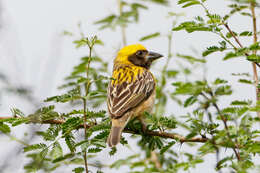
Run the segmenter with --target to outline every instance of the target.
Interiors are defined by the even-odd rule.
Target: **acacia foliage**
[[[89,165],[89,170],[100,172],[105,168],[117,169],[123,166],[127,166],[130,172],[174,172],[191,170],[199,164],[206,162],[205,157],[213,153],[217,156],[217,162],[213,169],[217,171],[226,170],[233,172],[245,172],[259,169],[259,164],[254,160],[259,158],[260,150],[259,135],[260,131],[254,128],[259,121],[256,112],[260,112],[260,101],[246,100],[242,97],[238,100],[233,100],[228,104],[220,106],[223,98],[232,97],[234,86],[229,81],[219,78],[213,80],[201,79],[194,79],[194,69],[202,68],[213,53],[220,52],[224,62],[230,59],[243,59],[250,62],[256,63],[260,62],[259,57],[255,52],[260,49],[259,41],[242,47],[235,47],[234,38],[246,37],[250,38],[254,35],[253,31],[227,31],[227,25],[234,15],[248,16],[250,21],[253,16],[250,12],[253,3],[256,8],[259,4],[252,0],[240,0],[230,1],[228,14],[212,14],[208,8],[206,0],[179,0],[178,4],[185,10],[194,6],[201,6],[205,12],[205,16],[196,16],[193,20],[180,23],[175,23],[182,14],[169,13],[175,22],[172,27],[172,31],[167,32],[169,48],[166,62],[157,76],[156,103],[153,114],[146,114],[147,130],[174,133],[181,128],[184,139],[191,139],[195,137],[206,139],[204,143],[195,144],[188,143],[188,146],[197,152],[192,154],[188,151],[178,152],[173,147],[180,144],[180,138],[170,139],[144,133],[139,121],[133,119],[127,126],[125,130],[133,134],[142,153],[135,153],[124,159],[120,159],[110,165],[102,162],[102,160],[96,161],[96,157],[107,148],[106,141],[110,127],[110,121],[106,110],[101,109],[106,100],[106,90],[109,80],[113,80],[108,70],[108,63],[94,51],[96,45],[102,46],[103,42],[96,37],[82,37],[74,42],[77,48],[88,47],[88,55],[81,58],[80,64],[76,65],[60,87],[65,93],[44,99],[50,105],[40,108],[30,115],[26,115],[20,110],[16,108],[12,109],[14,117],[0,120],[0,131],[5,134],[10,134],[12,129],[18,125],[34,123],[50,123],[46,130],[40,130],[35,133],[42,139],[39,143],[28,144],[23,148],[24,154],[30,159],[24,168],[27,172],[34,172],[40,170],[47,172],[52,172],[67,165],[73,165],[72,172],[80,173],[85,171],[83,154],[87,153],[87,158]],[[199,55],[175,54],[171,50],[172,33],[182,30],[187,31],[187,33],[200,32],[216,34],[222,41],[208,47]],[[130,2],[120,1],[122,9],[120,15],[111,14],[95,23],[102,29],[114,29],[118,27],[124,28],[133,23],[138,23],[140,16],[140,10],[148,10],[149,2],[167,6],[170,2],[163,0],[151,0],[147,2]],[[254,86],[255,82],[250,74],[242,72],[233,75],[241,84]],[[183,115],[166,114],[166,107],[174,102],[175,106],[186,111]],[[71,103],[71,112],[56,112],[55,105],[59,103]],[[160,31],[140,37],[140,41],[147,41],[164,35]],[[133,138],[123,138],[119,141],[126,147],[130,147],[127,142]],[[169,61],[174,61],[179,64],[178,68],[169,67]],[[118,154],[116,148],[111,148],[109,154],[114,155]],[[86,121],[87,129],[83,138],[83,125]],[[228,150],[220,155],[219,151]],[[51,123],[58,119],[58,123]]]

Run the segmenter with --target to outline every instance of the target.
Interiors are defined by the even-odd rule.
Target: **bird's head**
[[[161,54],[150,51],[147,50],[143,45],[139,44],[132,44],[134,45],[129,45],[124,47],[119,51],[117,56],[115,60],[115,63],[126,64],[132,64],[138,66],[145,67],[143,68],[149,69],[153,61],[161,57],[163,57]]]

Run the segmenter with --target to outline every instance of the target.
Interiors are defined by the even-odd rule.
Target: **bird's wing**
[[[116,118],[116,119],[121,117],[128,111],[136,107],[145,100],[151,95],[155,88],[155,82],[153,76],[150,71],[144,70],[141,75],[140,73],[133,82],[129,82],[127,81],[120,83],[116,85],[112,85],[110,81],[108,92],[108,109],[112,118]]]

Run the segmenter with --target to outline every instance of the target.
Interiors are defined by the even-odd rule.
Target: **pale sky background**
[[[72,41],[79,37],[79,33],[77,25],[81,21],[83,31],[89,36],[97,35],[105,43],[104,47],[97,46],[96,50],[101,57],[110,62],[110,70],[112,67],[112,61],[118,49],[122,47],[120,28],[113,31],[108,29],[104,30],[98,30],[99,26],[92,23],[112,13],[118,13],[116,0],[76,0],[0,0],[0,67],[1,71],[8,75],[11,82],[18,85],[24,85],[30,87],[33,91],[34,96],[40,102],[47,97],[62,92],[56,89],[63,82],[63,78],[68,75],[74,65],[78,64],[80,57],[87,54],[87,49],[76,49]],[[153,4],[149,4],[149,11],[142,10],[139,24],[131,24],[126,31],[128,44],[136,43],[141,37],[154,32],[161,32],[163,36],[141,43],[149,49],[167,55],[167,35],[170,31],[173,18],[167,18],[169,12],[185,12],[186,16],[180,20],[180,22],[191,18],[195,16],[204,14],[200,7],[194,7],[183,9],[176,5],[178,0],[173,0],[170,7],[165,7]],[[252,72],[252,68],[250,63],[242,58],[225,62],[222,61],[223,54],[217,53],[207,57],[207,79],[213,80],[217,77],[221,77],[229,80],[234,84],[236,84],[237,78],[232,77],[231,73]],[[191,53],[194,48],[199,52],[212,45],[217,41],[221,41],[215,35],[203,32],[199,32],[191,34],[184,32],[174,32],[173,37],[173,53]],[[11,115],[10,108],[15,107],[19,108],[27,114],[31,113],[34,109],[29,103],[12,95],[3,96],[0,102],[0,116],[6,116]],[[220,107],[226,104],[231,100],[235,98],[255,100],[255,92],[254,88],[250,86],[237,84],[234,87],[234,94],[232,98],[222,100]],[[134,154],[136,150],[133,146],[131,151],[120,145],[118,149],[119,152],[114,156],[110,157],[107,150],[103,151],[98,158],[108,164],[119,158],[123,158],[127,155]],[[230,22],[231,28],[236,31],[250,30],[252,22],[245,17],[240,18],[235,15]],[[228,12],[226,5],[231,1],[223,0],[208,0],[207,5],[212,13],[218,13],[223,14]],[[196,173],[207,172],[214,172],[215,160],[215,155],[209,155],[205,158],[205,162],[197,166],[192,172]],[[0,156],[7,156],[17,144],[5,137],[0,137]],[[23,168],[21,163],[28,161],[19,155],[19,158],[15,158],[13,168],[2,173],[16,172],[20,173],[24,172]],[[179,115],[185,110],[175,109],[170,105],[166,111],[170,114]],[[151,70],[156,73],[165,62],[162,60]],[[23,137],[25,128],[18,126],[19,132],[14,134],[18,137]],[[191,150],[185,144],[181,148],[177,145],[175,148],[179,152]],[[74,37],[62,36],[64,30],[74,33]],[[128,172],[124,169],[118,170],[113,170],[105,169],[104,172]],[[59,169],[55,172],[69,172],[73,169],[71,168]],[[250,37],[250,40],[241,39],[242,43],[245,45],[252,41]],[[176,67],[173,59],[169,65],[172,69]],[[131,140],[130,145],[136,146],[135,141]],[[190,152],[195,153],[192,149]],[[225,155],[225,151],[221,154]]]

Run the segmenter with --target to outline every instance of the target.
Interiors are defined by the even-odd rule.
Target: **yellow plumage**
[[[141,50],[146,50],[146,49],[143,45],[139,44],[135,44],[127,46],[126,46],[119,51],[116,58],[115,57],[114,63],[118,63],[116,62],[126,64],[131,64],[128,59],[128,56],[135,53],[136,51]]]
[[[113,73],[112,77],[113,79],[110,83],[108,89],[108,97],[107,101],[108,109],[110,116],[112,120],[112,127],[107,141],[108,141],[109,146],[115,146],[120,140],[121,135],[122,131],[126,125],[129,120],[135,117],[141,118],[145,111],[150,112],[154,104],[155,94],[155,82],[154,78],[152,74],[149,70],[151,63],[156,59],[162,57],[162,55],[155,53],[147,51],[145,47],[140,44],[136,44],[134,45],[130,45],[123,48],[118,52],[117,56],[114,61]]]
[[[131,68],[127,69],[128,68],[124,69],[122,68],[114,70],[112,77],[113,79],[117,79],[112,81],[112,85],[122,84],[124,82],[130,83],[135,81],[137,78],[135,77],[139,76],[137,75],[143,73],[143,70],[145,70],[141,67],[135,66],[131,66]],[[133,75],[133,79],[132,77]]]

